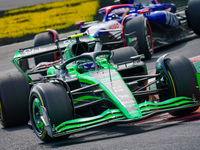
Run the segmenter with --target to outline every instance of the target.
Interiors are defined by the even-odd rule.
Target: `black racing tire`
[[[150,25],[147,19],[143,16],[139,16],[137,17],[136,17],[126,21],[124,24],[124,34],[128,34],[134,32],[136,32],[136,34],[138,42],[138,50],[137,50],[139,54],[143,54],[145,55],[145,59],[150,59],[152,56],[154,52],[153,48],[153,44],[152,33]]]
[[[129,46],[120,48],[116,49],[111,51],[115,53],[114,54],[112,58],[112,60],[114,63],[115,64],[131,61],[130,57],[137,56],[138,54],[138,52],[132,47]],[[117,70],[122,77],[128,77],[138,75],[145,75],[147,74],[146,65],[142,62],[141,62],[136,65],[137,64],[132,63],[132,65],[130,64],[125,67],[125,66],[121,68],[122,67],[117,68]],[[132,91],[137,88],[145,86],[147,84],[147,80],[139,81],[138,84],[139,86],[132,86],[130,84],[129,89]],[[139,96],[137,99],[137,101],[139,104],[144,97],[140,98]],[[128,82],[134,81],[130,79],[131,80],[125,80]],[[146,89],[145,87],[144,90]]]
[[[196,71],[197,73],[196,69],[190,60],[183,56],[179,56],[177,57],[172,58],[168,58],[165,60],[165,64],[167,71],[168,69],[168,75],[170,76],[172,85],[174,84],[174,87],[170,89],[171,94],[169,95],[174,95],[174,97],[183,96],[189,97],[192,98],[193,96],[198,97],[199,97],[199,92],[197,88],[195,87],[199,84],[197,82]],[[181,116],[189,114],[197,110],[198,109],[198,105],[197,107],[188,108],[186,109],[182,109],[177,111],[169,112],[171,115],[176,116]]]
[[[47,32],[43,32],[35,35],[34,40],[32,41],[34,41],[33,45],[36,46],[45,45],[43,44],[53,43],[54,41],[54,37],[52,33],[48,31]],[[33,58],[35,59],[35,63],[36,65],[40,63],[41,62],[50,62],[55,60],[55,57],[53,53],[45,55],[42,56],[40,56]]]
[[[8,73],[0,76],[0,98],[1,118],[1,123],[5,128],[18,126],[27,124],[29,120],[28,104],[29,92],[29,82],[27,78],[24,74],[20,72],[15,72],[17,73]]]
[[[120,0],[121,4],[128,4],[129,2],[129,0]]]
[[[65,121],[70,120],[73,118],[73,111],[71,101],[65,89],[61,84],[51,83],[41,83],[39,84],[38,84],[31,90],[29,102],[29,108],[30,118],[34,131],[39,139],[45,142],[49,142],[57,140],[57,138],[51,138],[44,129],[44,125],[42,121],[38,115],[41,116],[39,109],[42,106],[46,108],[51,124],[51,126],[55,125],[55,127]],[[69,136],[70,135],[66,135],[63,137],[68,138]]]
[[[188,23],[191,28],[196,34],[200,36],[200,1],[198,0],[189,0],[188,2],[187,13],[187,17]]]
[[[115,64],[127,61],[130,61],[130,57],[138,55],[137,51],[132,47],[123,47],[121,48],[120,48],[112,50],[112,51],[114,54],[112,58],[112,60],[114,63]]]

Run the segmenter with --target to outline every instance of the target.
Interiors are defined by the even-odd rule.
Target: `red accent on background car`
[[[152,34],[151,28],[149,23],[147,21],[147,26],[149,29],[151,40],[151,45],[152,43],[151,47],[152,45],[152,50],[150,51],[154,51],[154,47]]]
[[[85,21],[78,21],[74,24],[79,25],[83,25]]]
[[[121,24],[122,24],[122,34],[123,46],[126,47],[125,39],[124,32],[124,21],[127,20],[125,19],[131,15],[128,15],[124,17]]]
[[[172,8],[173,7],[169,7],[169,8],[162,10],[165,11],[169,11],[170,12]]]
[[[160,4],[157,0],[153,0],[157,3],[155,4]]]
[[[110,25],[109,28],[110,29],[118,29],[119,27],[119,23],[115,23],[117,24]]]
[[[143,13],[149,12],[151,10],[148,8],[146,9],[144,9],[138,10],[138,14],[142,14]]]

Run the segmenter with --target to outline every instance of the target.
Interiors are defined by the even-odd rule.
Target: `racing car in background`
[[[132,47],[123,47],[109,51],[100,49],[100,42],[90,35],[80,34],[71,36],[65,39],[58,40],[54,29],[47,32],[41,33],[35,36],[34,41],[35,46],[18,50],[12,60],[12,62],[19,71],[14,73],[0,74],[0,107],[1,123],[5,128],[10,127],[27,124],[30,118],[35,134],[43,141],[48,142],[60,137],[68,138],[70,134],[78,132],[108,124],[123,123],[130,123],[146,119],[157,114],[167,112],[175,116],[187,115],[197,110],[200,104],[200,75],[196,70],[193,64],[185,56],[171,57],[166,54],[158,59],[156,63],[156,75],[149,75],[145,63],[141,61],[142,55],[138,55],[136,50]],[[58,58],[58,60],[47,62],[43,62],[43,56],[51,55]],[[55,35],[52,43],[49,34]],[[156,95],[154,100],[150,100],[149,96]],[[155,79],[149,83],[148,79]],[[151,87],[156,84],[155,88]]]
[[[193,34],[193,30],[197,35],[200,35],[200,1],[196,0],[189,0],[187,7],[182,7],[177,9],[174,4],[161,4],[156,0],[121,0],[122,4],[118,5],[109,6],[99,9],[98,12],[104,16],[102,21],[87,22],[81,21],[76,22],[77,25],[80,25],[80,32],[85,32],[91,35],[96,38],[99,38],[103,43],[103,49],[111,49],[120,47],[125,46],[133,46],[137,50],[139,54],[144,54],[146,59],[151,58],[153,53],[154,49],[160,47],[164,45],[170,44],[176,41],[184,39],[188,35]]]

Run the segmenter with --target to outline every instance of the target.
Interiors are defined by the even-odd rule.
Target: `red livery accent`
[[[110,28],[108,29],[118,29],[119,27],[119,23],[117,23],[108,27]]]
[[[79,25],[83,25],[85,21],[78,21],[74,24]]]
[[[145,13],[150,11],[150,9],[148,7],[147,9],[144,9],[138,10],[139,15],[140,14]]]

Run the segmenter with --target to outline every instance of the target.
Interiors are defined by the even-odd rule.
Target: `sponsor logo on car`
[[[119,27],[119,23],[115,23],[117,24],[110,25],[109,28],[110,29],[118,29]]]

